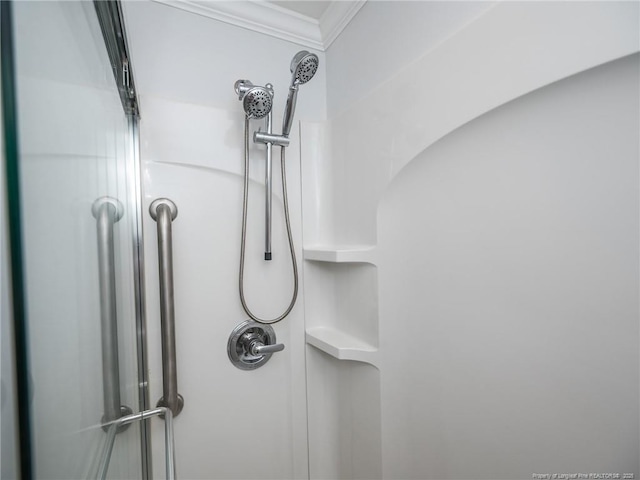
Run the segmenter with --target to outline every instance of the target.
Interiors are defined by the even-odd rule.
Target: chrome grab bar
[[[151,203],[149,211],[151,216],[157,223],[159,269],[161,329],[162,343],[163,381],[163,396],[157,403],[157,407],[168,407],[175,418],[182,410],[184,403],[183,397],[178,394],[177,377],[175,330],[175,321],[172,250],[172,236],[171,223],[177,216],[178,211],[175,203],[166,198],[158,198]]]
[[[103,394],[104,414],[101,423],[106,424],[132,412],[129,407],[121,405],[120,390],[117,324],[116,289],[116,279],[114,245],[114,224],[121,219],[124,211],[123,205],[117,199],[105,196],[98,199],[92,204],[92,213],[97,222],[98,255],[100,304],[101,316],[101,337],[103,380]]]
[[[165,421],[165,458],[166,480],[175,480],[176,477],[174,455],[173,416],[170,409],[166,407],[158,407],[158,408],[124,416],[110,422],[108,432],[107,438],[96,476],[96,480],[106,480],[115,440],[116,432],[136,421],[140,421],[145,420],[154,416],[163,416]]]

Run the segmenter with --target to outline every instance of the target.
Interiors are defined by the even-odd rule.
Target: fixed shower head
[[[293,57],[291,64],[290,69],[293,76],[292,80],[292,84],[294,83],[303,84],[308,82],[316,73],[319,63],[318,56],[307,51],[300,51]]]
[[[235,82],[234,88],[239,98],[242,102],[246,114],[249,119],[259,119],[265,117],[271,111],[273,100],[273,91],[268,84],[266,87],[254,86],[249,80],[239,80]]]
[[[292,126],[297,98],[298,86],[307,82],[312,79],[318,69],[319,61],[318,56],[307,51],[300,51],[294,57],[291,62],[290,69],[292,74],[292,78],[283,119],[283,136],[288,137]]]
[[[264,87],[253,87],[245,94],[242,101],[243,103],[243,107],[247,116],[251,119],[259,119],[268,115],[272,107],[272,97],[269,91]]]

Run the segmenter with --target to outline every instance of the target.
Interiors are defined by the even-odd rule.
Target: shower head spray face
[[[271,111],[273,99],[273,89],[269,83],[266,87],[256,86],[248,80],[237,80],[234,85],[234,89],[239,98],[242,102],[246,114],[249,119],[259,119],[265,117]]]
[[[243,107],[248,118],[253,119],[259,119],[268,115],[272,107],[272,94],[264,87],[253,87],[246,92],[242,99]]]
[[[318,56],[307,51],[300,51],[293,57],[290,68],[293,77],[291,83],[302,84],[306,83],[313,78],[318,68],[319,62]]]

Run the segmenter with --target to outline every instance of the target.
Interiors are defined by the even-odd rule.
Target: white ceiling
[[[276,5],[293,11],[312,18],[319,21],[324,13],[332,2],[329,0],[318,1],[314,0],[298,1],[292,0],[285,0],[277,1],[273,0],[269,2]]]
[[[295,43],[305,47],[323,51],[327,49],[362,7],[367,0],[244,0],[230,1],[208,0],[154,0],[154,1],[187,11]]]

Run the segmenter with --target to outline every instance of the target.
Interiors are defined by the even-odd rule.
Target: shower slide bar
[[[182,410],[184,403],[184,399],[178,392],[177,378],[175,322],[172,245],[172,222],[177,216],[178,212],[176,204],[167,198],[158,198],[151,203],[149,210],[151,216],[157,223],[159,270],[160,303],[162,349],[163,377],[163,397],[157,402],[157,407],[167,407],[171,410],[173,417],[177,416]]]
[[[174,456],[174,445],[173,416],[170,409],[166,407],[158,407],[158,408],[124,416],[117,419],[109,424],[108,434],[96,476],[96,480],[106,480],[109,465],[115,441],[116,434],[122,427],[127,426],[133,422],[145,420],[155,416],[163,416],[165,421],[165,458],[166,480],[176,480]]]
[[[268,141],[267,146],[266,164],[265,175],[265,196],[266,194],[265,203],[265,260],[271,260],[272,258],[271,246],[272,230],[272,187],[273,183],[272,178],[272,143]],[[272,111],[270,110],[266,118],[266,129],[268,134],[272,134]]]
[[[131,413],[131,408],[121,405],[118,351],[116,288],[116,273],[114,249],[114,224],[122,218],[124,210],[122,203],[116,199],[106,196],[97,199],[92,206],[92,213],[97,222],[99,286],[101,321],[101,338],[103,381],[103,398],[104,412],[102,423],[107,424]]]

